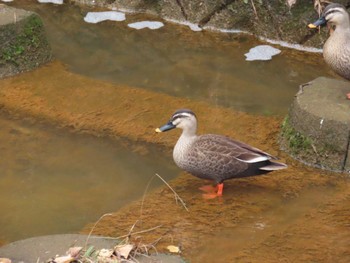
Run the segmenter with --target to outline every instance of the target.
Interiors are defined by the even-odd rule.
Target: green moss
[[[17,36],[12,40],[8,42],[10,43],[4,47],[1,53],[0,61],[8,62],[12,63],[17,66],[26,61],[26,57],[25,56],[27,52],[31,52],[39,47],[41,43],[41,35],[43,30],[43,26],[42,22],[38,16],[32,15],[26,20],[22,31],[15,35]]]
[[[292,154],[298,154],[301,152],[307,152],[312,151],[312,139],[311,139],[297,131],[290,125],[288,116],[283,121],[281,129],[282,136],[284,139],[289,150]]]

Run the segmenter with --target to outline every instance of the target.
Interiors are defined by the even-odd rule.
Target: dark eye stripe
[[[327,16],[330,14],[339,12],[341,11],[337,10],[332,9],[334,10],[330,10],[324,15]]]
[[[175,119],[188,117],[190,116],[186,114],[186,115],[179,114],[177,115],[176,115],[172,117],[172,121],[177,120]]]
[[[330,9],[325,12],[324,16],[328,16],[329,14],[336,13],[342,13],[343,9],[341,8],[332,8]]]

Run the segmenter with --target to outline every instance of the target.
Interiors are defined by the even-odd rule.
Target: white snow
[[[252,35],[252,34],[246,31],[244,31],[236,29],[226,29],[218,28],[211,26],[204,26],[203,28],[210,31],[225,33],[240,34],[245,34]]]
[[[274,44],[281,45],[279,46],[285,47],[302,51],[310,52],[315,53],[322,53],[323,51],[323,49],[311,47],[309,47],[298,44],[289,43],[284,41],[274,40],[262,37],[259,37],[260,39],[269,43]]]
[[[108,20],[117,21],[124,21],[125,19],[125,14],[121,12],[115,11],[106,11],[102,12],[88,12],[84,18],[84,21],[88,23],[98,23],[102,21]]]
[[[59,4],[63,4],[63,0],[38,0],[39,3],[48,3]]]
[[[280,50],[268,45],[260,45],[250,49],[248,53],[245,54],[246,58],[247,61],[262,60],[270,60],[273,58],[271,57],[278,54],[282,51]]]
[[[158,29],[164,26],[165,25],[161,22],[153,21],[140,21],[142,22],[137,22],[128,24],[129,27],[136,29],[141,29],[148,28],[154,30],[154,29]]]
[[[12,2],[14,0],[2,0],[2,2]]]
[[[322,49],[311,47],[305,46],[298,44],[289,43],[284,41],[276,40],[271,39],[263,37],[257,37],[261,40],[269,43],[272,44],[297,50],[315,53],[322,53],[323,51]],[[239,30],[233,29],[226,29],[218,28],[210,26],[204,26],[203,29],[207,30],[220,32],[225,33],[234,33],[252,35],[252,34],[246,31]]]
[[[187,26],[193,31],[202,31],[203,29],[196,24],[188,22],[189,21],[183,21],[172,19],[165,19],[168,21],[173,23]]]

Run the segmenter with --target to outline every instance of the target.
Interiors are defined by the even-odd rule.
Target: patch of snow
[[[189,23],[188,25],[191,30],[196,32],[204,30],[196,24]]]
[[[63,4],[63,0],[38,0],[39,3],[48,3],[59,4]]]
[[[161,22],[153,21],[140,21],[142,22],[137,22],[128,24],[129,27],[132,28],[137,29],[141,29],[148,28],[154,30],[154,29],[158,29],[164,26],[165,25]]]
[[[312,47],[303,46],[299,44],[294,44],[283,41],[275,40],[267,39],[269,38],[260,37],[260,39],[269,43],[279,45],[285,47],[302,51],[310,52],[315,53],[322,53],[323,51],[323,49],[316,48]]]
[[[113,11],[107,11],[103,12],[88,12],[84,18],[84,21],[88,23],[98,23],[102,21],[108,20],[117,21],[124,21],[125,19],[125,14],[121,12]]]
[[[251,35],[253,35],[249,33],[249,32],[236,29],[226,29],[218,28],[211,26],[204,26],[203,28],[207,30],[218,32],[225,33],[235,33],[233,34],[242,33]]]
[[[13,2],[13,0],[2,0],[2,2]]]
[[[191,23],[187,21],[183,21],[172,19],[166,19],[167,21],[177,24],[188,26],[192,31],[197,31],[195,32],[201,31],[204,29],[200,27],[199,28],[198,24]]]
[[[248,53],[245,54],[246,58],[246,61],[263,60],[263,61],[267,60],[271,60],[272,56],[279,54],[282,51],[280,50],[268,45],[260,45],[250,49]]]
[[[109,5],[109,8],[114,11],[117,11],[125,13],[131,14],[140,13],[136,11],[138,10],[132,9],[117,7],[113,5]]]
[[[270,39],[263,37],[258,37],[260,40],[273,44],[288,48],[294,49],[296,50],[309,52],[316,53],[322,53],[323,49],[311,47],[303,46],[304,45],[290,43],[283,41]],[[224,29],[218,28],[211,26],[204,26],[203,29],[213,31],[225,33],[232,33],[236,34],[236,33],[240,34],[240,33],[244,34],[253,35],[249,32],[235,29]]]

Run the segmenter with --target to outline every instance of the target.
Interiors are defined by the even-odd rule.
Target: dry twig
[[[174,194],[176,202],[178,199],[186,210],[188,213],[189,211],[185,203],[180,197],[174,190],[160,175],[156,173],[155,175],[165,183],[168,187]]]

